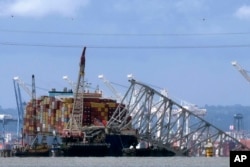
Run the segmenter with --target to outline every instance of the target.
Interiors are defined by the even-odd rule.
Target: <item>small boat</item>
[[[46,145],[40,145],[36,146],[28,148],[24,149],[26,148],[21,149],[23,148],[18,148],[14,150],[13,151],[13,155],[19,157],[49,157],[50,155],[50,148]]]

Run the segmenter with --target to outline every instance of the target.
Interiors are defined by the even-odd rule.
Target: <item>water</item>
[[[3,167],[229,167],[229,157],[170,157],[100,157],[102,158],[94,157],[64,157],[32,158],[28,158],[10,157],[6,158],[0,157],[0,166]]]

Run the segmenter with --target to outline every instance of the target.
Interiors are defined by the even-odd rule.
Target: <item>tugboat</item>
[[[45,140],[45,136],[43,137],[42,142],[40,145],[38,142],[38,136],[36,136],[33,141],[32,145],[26,145],[25,147],[21,146],[17,146],[13,148],[13,156],[22,157],[49,157],[50,155],[50,148],[46,142]]]
[[[38,146],[37,146],[26,149],[22,150],[24,149],[18,149],[14,151],[13,150],[13,155],[19,157],[49,157],[50,155],[50,148],[48,146],[44,145],[40,145]]]

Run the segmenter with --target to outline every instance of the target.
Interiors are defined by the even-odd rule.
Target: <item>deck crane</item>
[[[103,80],[103,81],[105,84],[111,91],[115,96],[118,101],[121,102],[122,100],[122,95],[121,97],[120,93],[118,93],[114,87],[112,85],[110,81],[105,78],[103,74],[99,75],[98,74],[98,78],[102,80]]]
[[[85,65],[85,57],[86,47],[84,47],[80,60],[78,78],[76,85],[76,88],[74,94],[74,100],[72,112],[70,116],[69,122],[68,122],[66,126],[63,130],[63,135],[68,136],[66,137],[71,137],[79,139],[82,139],[82,125],[83,113],[84,105],[83,107],[84,101],[84,83]]]
[[[242,75],[249,83],[250,81],[250,76],[248,75],[248,71],[243,68],[235,61],[233,61],[232,64]]]

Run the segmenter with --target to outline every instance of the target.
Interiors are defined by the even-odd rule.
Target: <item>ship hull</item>
[[[107,144],[72,144],[68,146],[64,148],[63,147],[61,151],[63,155],[61,156],[70,157],[99,157],[106,156],[108,155],[109,145]]]
[[[72,143],[67,146],[63,148],[61,148],[61,152],[60,156],[69,157],[94,157],[115,156],[139,156],[137,157],[143,156],[143,157],[147,156],[158,157],[168,156],[172,156],[176,155],[172,152],[165,149],[148,149],[150,148],[135,149],[135,147],[138,143],[137,142],[137,138],[133,135],[110,134],[109,134],[106,135],[105,143],[94,144],[96,143],[88,144]]]
[[[17,151],[13,153],[13,156],[20,157],[49,157],[50,155],[50,150],[48,149],[44,150],[35,150],[21,151]]]

